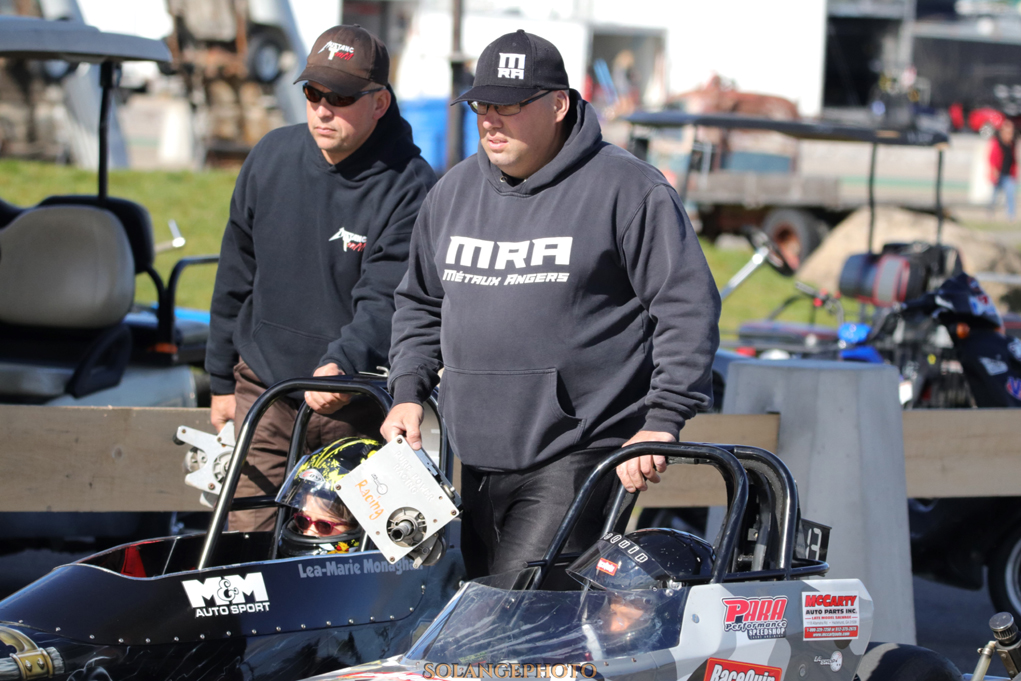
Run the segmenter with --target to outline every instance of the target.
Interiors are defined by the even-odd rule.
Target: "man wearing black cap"
[[[385,46],[360,26],[338,26],[326,31],[315,41],[300,79],[307,102],[307,124],[273,130],[256,145],[241,170],[234,191],[214,290],[206,365],[212,384],[212,421],[218,432],[229,419],[241,420],[266,386],[288,378],[373,372],[387,363],[394,290],[406,270],[410,234],[422,201],[437,178],[412,141],[411,128],[401,116],[388,84],[389,57]],[[277,402],[259,424],[237,496],[273,494],[282,480],[288,443],[298,404],[296,399]],[[357,433],[374,434],[383,415],[369,403],[332,393],[307,392],[304,399],[317,413],[309,424],[309,446],[314,447]],[[273,529],[274,509],[230,515],[230,528],[244,530]]]
[[[453,168],[428,195],[414,229],[408,272],[397,291],[389,383],[395,404],[381,429],[387,440],[404,433],[413,445],[420,441],[421,404],[435,383],[442,365],[441,407],[452,446],[462,462],[462,493],[465,509],[461,544],[470,576],[520,569],[526,561],[540,558],[580,486],[597,462],[622,444],[646,441],[674,442],[686,420],[712,405],[711,362],[718,343],[719,296],[698,242],[676,192],[656,169],[602,140],[595,112],[569,85],[560,52],[546,40],[519,30],[490,43],[478,61],[474,87],[461,97],[476,112],[482,152]],[[567,551],[582,550],[598,538],[611,490],[608,477],[567,544]],[[648,456],[620,465],[617,473],[627,490],[644,489],[666,467],[663,458]]]

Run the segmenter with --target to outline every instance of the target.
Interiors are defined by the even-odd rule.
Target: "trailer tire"
[[[782,249],[787,260],[796,268],[800,266],[808,256],[821,243],[825,228],[821,221],[805,210],[784,208],[771,210],[766,216],[762,224],[762,230],[774,240]]]
[[[944,656],[925,648],[897,643],[881,643],[875,642],[869,644],[857,670],[856,681],[961,681],[962,675],[953,663]]]
[[[249,37],[246,65],[251,78],[257,82],[268,84],[275,82],[282,74],[283,70],[281,64],[282,55],[287,49],[286,40],[272,31],[261,30],[252,33]]]
[[[1021,526],[1017,526],[1008,534],[991,554],[988,566],[988,585],[990,596],[997,611],[1009,611],[1016,620],[1021,620]]]

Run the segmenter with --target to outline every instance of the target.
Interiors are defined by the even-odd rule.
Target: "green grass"
[[[125,170],[110,172],[109,191],[111,196],[121,197],[143,204],[151,213],[156,243],[168,241],[171,236],[167,223],[171,219],[175,219],[187,241],[184,248],[160,253],[156,259],[156,267],[165,281],[174,265],[182,256],[218,253],[229,210],[229,203],[237,172],[218,170],[198,172],[146,172]],[[0,199],[21,206],[34,205],[47,196],[58,194],[95,194],[97,190],[96,172],[66,166],[4,159],[0,163]],[[208,309],[215,275],[215,266],[194,266],[183,273],[178,292],[178,305]],[[148,276],[140,275],[137,280],[136,297],[139,301],[155,301],[155,290]]]
[[[228,216],[230,199],[237,171],[214,170],[198,172],[128,171],[111,171],[109,183],[110,195],[133,200],[150,210],[157,242],[169,240],[168,219],[176,220],[187,240],[184,249],[165,252],[157,256],[156,267],[165,280],[176,261],[183,256],[218,253],[223,232]],[[22,206],[33,205],[45,197],[56,194],[94,194],[96,190],[96,172],[49,164],[0,159],[0,199]],[[785,278],[764,266],[724,303],[721,330],[733,332],[742,321],[762,318],[794,292],[793,280]],[[213,287],[215,268],[211,266],[195,266],[184,273],[176,302],[183,306],[208,309]],[[703,242],[703,248],[718,285],[722,286],[750,257],[750,249],[724,250]],[[146,275],[138,277],[136,298],[140,301],[155,300],[155,291]],[[806,302],[800,302],[782,318],[805,321],[810,307]],[[818,322],[832,324],[832,318],[821,313]]]
[[[763,318],[777,308],[789,297],[795,294],[794,279],[782,276],[767,265],[763,265],[724,301],[720,323],[721,334],[725,337],[734,336],[741,322]],[[703,241],[702,246],[718,287],[722,288],[731,277],[748,261],[752,253],[751,249],[721,249]],[[803,298],[785,310],[780,319],[794,321],[808,321],[812,303],[807,297]],[[836,327],[836,319],[821,309],[817,314],[815,323]]]

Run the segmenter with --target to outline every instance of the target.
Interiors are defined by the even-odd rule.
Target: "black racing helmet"
[[[606,590],[632,590],[676,588],[692,582],[708,582],[715,559],[713,547],[706,541],[689,533],[667,528],[648,528],[626,534],[608,533],[567,568],[567,573],[584,585]]]
[[[359,546],[362,533],[360,526],[340,499],[337,491],[340,481],[351,470],[382,447],[381,443],[370,438],[350,437],[339,440],[300,459],[289,478],[282,487],[276,498],[278,504],[294,509],[282,529],[279,552],[287,556],[300,556],[347,552]],[[309,519],[300,517],[303,513],[309,513],[311,508],[348,523],[348,530],[338,534],[314,536],[304,533],[297,522]]]

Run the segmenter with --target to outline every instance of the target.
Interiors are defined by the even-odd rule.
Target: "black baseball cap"
[[[315,42],[308,57],[306,67],[296,81],[314,81],[320,83],[339,95],[349,96],[371,88],[373,84],[384,85],[388,84],[390,63],[388,52],[384,44],[363,28],[356,24],[335,26],[322,33]]]
[[[541,37],[520,30],[502,36],[487,46],[478,59],[473,87],[453,102],[474,101],[498,105],[514,104],[546,90],[567,90],[570,86],[561,54],[553,44]]]

